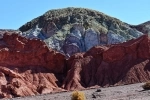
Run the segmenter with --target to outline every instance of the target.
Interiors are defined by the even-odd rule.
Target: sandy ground
[[[146,91],[143,90],[141,86],[144,84],[142,83],[137,83],[139,84],[135,84],[120,86],[104,88],[98,88],[101,89],[101,92],[95,92],[98,90],[96,89],[83,90],[84,94],[85,92],[86,100],[150,100],[150,90]],[[48,94],[33,96],[23,97],[8,99],[11,100],[71,100],[71,96],[72,92],[60,92],[62,93]],[[9,100],[7,99],[1,99],[4,100]]]

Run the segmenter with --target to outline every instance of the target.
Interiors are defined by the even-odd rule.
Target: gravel
[[[120,86],[104,88],[92,89],[85,90],[81,91],[84,92],[86,97],[86,100],[150,100],[150,90],[144,91],[142,87],[141,86],[145,83],[137,83],[139,84],[135,84]],[[8,99],[1,99],[4,100],[71,100],[71,97],[72,91],[68,92],[63,92],[50,94],[46,94],[34,96],[21,97]]]

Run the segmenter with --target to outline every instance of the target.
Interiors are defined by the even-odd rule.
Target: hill
[[[19,28],[19,30],[23,32],[22,35],[27,37],[30,38],[39,38],[45,41],[49,47],[54,49],[69,56],[78,52],[84,52],[88,50],[94,46],[101,45],[107,45],[121,43],[133,39],[134,39],[139,37],[144,34],[134,28],[132,28],[127,24],[123,22],[118,19],[114,18],[100,12],[93,10],[82,8],[70,8],[72,7],[68,8],[52,10],[47,11],[46,13],[32,20]]]
[[[66,60],[65,55],[64,55],[51,49],[46,46],[44,42],[38,39],[28,39],[24,37],[18,35],[18,33],[7,33],[9,32],[3,34],[3,36],[0,40],[0,98],[10,98],[14,97],[34,95],[41,94],[56,92],[70,90],[75,90],[86,89],[92,87],[96,87],[98,86],[103,87],[121,85],[128,84],[144,82],[150,80],[150,64],[149,60],[150,56],[150,40],[146,34],[134,40],[130,40],[124,43],[112,45],[108,47],[109,46],[99,46],[93,47],[85,53],[77,53]]]

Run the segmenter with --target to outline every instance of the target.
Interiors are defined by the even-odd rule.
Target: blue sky
[[[22,25],[31,20],[43,14],[47,11],[51,9],[63,8],[70,7],[77,7],[88,8],[92,9],[97,10],[113,17],[115,17],[121,20],[130,24],[134,24],[134,25],[142,23],[146,21],[150,20],[150,0],[1,0],[0,3],[0,29],[17,29]]]

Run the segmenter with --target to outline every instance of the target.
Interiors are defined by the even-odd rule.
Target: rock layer
[[[68,70],[69,70],[66,78],[63,84],[63,88],[70,90],[78,89],[82,89],[97,85],[100,86],[106,86],[119,85],[136,83],[143,82],[150,80],[150,64],[149,60],[150,56],[150,40],[147,35],[145,35],[135,40],[128,41],[128,42],[116,45],[106,46],[98,46],[94,47],[85,53],[80,53],[76,54],[69,59],[68,62]]]
[[[83,89],[95,86],[111,86],[143,82],[150,80],[150,65],[149,61],[150,55],[150,40],[146,34],[137,39],[133,40],[120,44],[104,46],[96,46],[84,53],[77,53],[68,59],[66,59],[64,55],[53,50],[48,48],[45,43],[38,39],[29,39],[22,37],[15,33],[4,33],[0,34],[3,36],[0,40],[0,98],[8,98],[20,96],[25,96],[32,95],[62,91],[68,90]]]
[[[80,8],[64,8],[66,9],[51,10],[27,23],[19,28],[19,30],[12,30],[0,29],[0,98],[9,98],[21,96],[25,96],[41,94],[62,91],[80,89],[85,89],[90,87],[103,86],[111,86],[135,83],[144,82],[150,80],[150,65],[149,61],[150,55],[150,40],[147,35],[142,34],[150,34],[149,22],[148,22],[135,26],[127,24],[117,19],[104,14],[100,12],[88,9]]]
[[[28,39],[19,35],[15,33],[1,33],[2,37],[0,40],[0,98],[10,98],[20,96],[25,96],[41,94],[62,91],[80,89],[84,89],[96,86],[111,86],[135,83],[144,82],[150,80],[150,65],[149,61],[150,55],[150,40],[146,34],[137,39],[128,41],[124,43],[105,46],[96,46],[92,48],[86,52],[82,53],[77,53],[72,56],[67,60],[64,55],[53,50],[48,48],[45,43],[38,39]],[[73,43],[78,44],[78,41]],[[69,43],[70,39],[66,42]]]
[[[59,80],[58,81],[59,77],[63,77],[64,70],[65,64],[65,56],[53,50],[48,48],[42,40],[34,39],[30,40],[20,36],[18,34],[14,33],[5,33],[4,32],[3,37],[0,41],[0,98],[7,97],[25,96],[38,94],[43,93],[48,93],[54,91],[58,91],[63,90],[58,87],[60,85],[61,79]]]
[[[68,56],[70,56],[73,54],[81,52],[85,52],[94,46],[100,45],[115,44],[121,43],[133,39],[140,37],[143,33],[139,31],[135,28],[131,28],[130,25],[127,24],[117,19],[104,14],[100,12],[88,9],[80,8],[70,8],[72,7],[68,8],[52,10],[47,11],[46,13],[38,17],[27,23],[19,28],[19,30],[23,32],[22,35],[27,37],[30,38],[38,38],[45,41],[49,47],[54,49]]]

